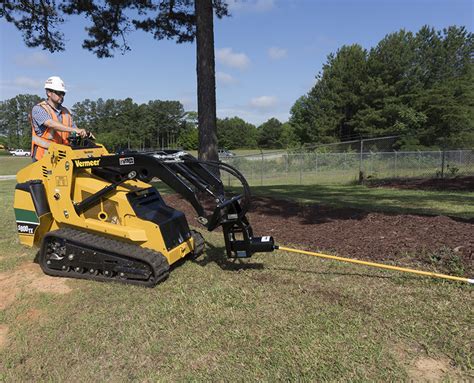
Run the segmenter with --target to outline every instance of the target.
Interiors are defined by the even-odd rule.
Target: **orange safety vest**
[[[61,144],[68,144],[69,132],[61,132],[51,128],[47,127],[42,136],[37,135],[34,127],[31,114],[30,115],[30,120],[32,128],[32,136],[31,155],[37,160],[41,159],[47,151],[51,143],[53,142]],[[72,117],[67,108],[61,106],[62,121],[59,121],[58,117],[55,111],[45,100],[38,104],[38,105],[45,109],[54,121],[60,122],[67,127],[72,127]]]

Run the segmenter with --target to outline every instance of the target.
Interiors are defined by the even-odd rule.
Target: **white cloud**
[[[248,57],[245,53],[239,53],[233,52],[232,48],[223,48],[217,50],[216,55],[218,61],[225,65],[233,68],[244,69],[248,67],[250,63],[250,59]]]
[[[43,52],[34,52],[29,54],[24,54],[16,56],[14,60],[18,66],[27,67],[41,67],[50,69],[54,68],[54,63],[51,59],[51,56]]]
[[[223,72],[216,72],[216,78],[217,82],[223,85],[229,85],[235,83],[236,83],[236,79],[231,75]]]
[[[1,84],[2,88],[15,89],[19,91],[34,90],[41,90],[44,85],[44,81],[24,76],[21,76],[9,81],[2,81]]]
[[[265,12],[269,11],[273,9],[275,5],[275,0],[228,0],[229,10],[232,12],[236,11],[255,12]]]
[[[278,99],[274,96],[262,96],[251,99],[250,104],[252,107],[260,109],[268,109],[272,108],[277,105]]]
[[[42,88],[44,85],[44,81],[30,78],[25,76],[21,76],[14,79],[13,84],[19,87],[25,88],[32,89]]]
[[[20,76],[15,78],[11,80],[4,80],[0,81],[0,100],[4,100],[10,98],[12,98],[19,94],[36,94],[40,95],[44,94],[43,88],[44,84],[44,81],[24,76]]]
[[[276,47],[272,47],[268,49],[268,54],[271,59],[276,60],[277,60],[288,57],[287,56],[287,50],[283,48]]]

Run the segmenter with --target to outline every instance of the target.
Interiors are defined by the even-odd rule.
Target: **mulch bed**
[[[474,220],[455,219],[444,216],[429,216],[405,214],[392,214],[366,211],[348,208],[336,208],[318,205],[303,205],[296,202],[266,197],[254,197],[251,212],[247,215],[257,236],[272,235],[278,245],[287,245],[311,251],[320,251],[343,256],[366,260],[382,261],[400,264],[421,263],[430,263],[430,255],[440,256],[435,265],[438,270],[448,267],[453,258],[461,261],[465,271],[473,277],[474,267]],[[168,195],[164,197],[167,204],[185,213],[191,226],[200,226],[195,219],[196,214],[189,203],[177,195]]]

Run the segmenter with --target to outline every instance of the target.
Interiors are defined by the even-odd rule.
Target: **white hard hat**
[[[63,92],[67,92],[63,81],[60,77],[56,76],[50,76],[46,81],[44,87],[45,89],[49,89]]]

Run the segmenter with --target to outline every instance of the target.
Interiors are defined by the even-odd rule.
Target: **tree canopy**
[[[257,128],[253,125],[244,121],[244,120],[238,117],[234,117],[232,118],[218,119],[217,125],[217,129],[219,144],[222,148],[230,149],[243,148],[257,148],[258,131]]]
[[[368,51],[356,44],[342,47],[335,53],[329,55],[321,73],[317,77],[317,82],[307,94],[299,98],[292,107],[290,121],[301,142],[316,142],[321,143],[342,141],[355,138],[389,135],[399,135],[399,147],[409,146],[424,147],[454,147],[462,145],[474,145],[474,82],[473,74],[474,36],[463,27],[454,26],[438,31],[424,25],[416,34],[402,30],[387,35],[373,48]]]
[[[10,148],[18,148],[29,149],[31,145],[31,125],[29,121],[29,114],[34,105],[35,105],[41,101],[41,97],[34,95],[19,95],[6,101],[0,101],[0,136],[2,139],[2,144]]]

